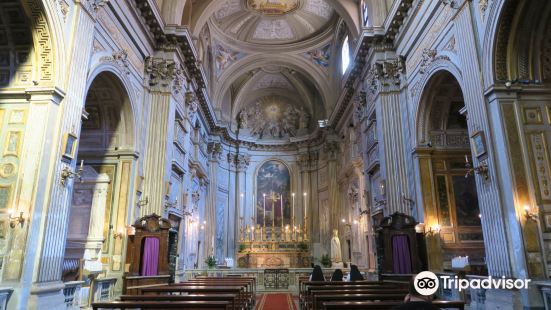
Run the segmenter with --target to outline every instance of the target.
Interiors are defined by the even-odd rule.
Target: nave
[[[280,292],[264,293],[257,293],[256,277],[241,277],[237,276],[217,277],[200,276],[194,279],[170,285],[140,288],[135,295],[121,295],[118,301],[104,302],[97,302],[92,304],[93,310],[108,309],[208,309],[226,310],[233,309],[278,310],[295,310],[299,309],[316,310],[359,309],[461,309],[465,309],[465,301],[457,301],[435,300],[429,303],[403,302],[409,293],[409,281],[403,277],[394,277],[390,276],[387,280],[377,281],[360,280],[351,282],[347,281],[313,281],[306,277],[299,279],[299,290],[298,294]]]

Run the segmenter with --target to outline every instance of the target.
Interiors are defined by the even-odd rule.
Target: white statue
[[[340,241],[338,235],[338,230],[334,228],[333,232],[333,236],[331,240],[331,260],[333,264],[342,262],[342,257]]]

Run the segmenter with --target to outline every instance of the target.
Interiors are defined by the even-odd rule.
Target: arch
[[[549,48],[551,39],[548,33],[551,25],[548,21],[551,14],[551,3],[545,0],[521,1],[500,0],[494,2],[487,13],[488,21],[484,38],[484,52],[483,63],[486,85],[489,86],[497,82],[511,81],[526,84],[538,84],[546,80],[551,80],[551,64],[549,60],[542,59],[544,49]],[[549,72],[543,72],[546,64]]]
[[[440,121],[441,130],[446,137],[447,133],[447,122],[450,116],[450,110],[455,102],[461,101],[463,105],[456,110],[459,110],[464,107],[464,97],[458,81],[449,71],[441,70],[432,75],[422,97],[422,102],[419,111],[418,117],[417,138],[420,143],[426,143],[432,140],[431,135],[432,131],[436,129],[434,126],[438,126],[437,121]],[[464,131],[460,134],[464,134],[468,142],[468,134],[466,120],[465,118]],[[437,147],[441,144],[434,140],[433,147]],[[441,103],[443,105],[435,110],[437,103]],[[459,89],[459,95],[453,92]],[[439,110],[440,115],[436,114]],[[448,113],[448,115],[443,114]]]
[[[139,127],[138,123],[139,121],[138,113],[139,109],[139,102],[137,96],[133,91],[132,85],[127,76],[127,75],[122,72],[119,67],[108,63],[101,63],[92,69],[88,77],[85,92],[84,102],[86,103],[86,98],[94,81],[103,74],[110,74],[115,82],[121,89],[127,97],[128,102],[124,104],[125,112],[131,121],[133,147],[135,152],[137,151],[139,138],[138,136],[139,132],[135,129]]]
[[[85,109],[90,115],[89,120],[90,124],[83,123],[83,129],[80,135],[86,135],[85,127],[89,126],[90,131],[99,130],[104,130],[109,133],[104,133],[105,136],[111,136],[119,144],[114,146],[116,150],[135,151],[138,140],[136,134],[136,119],[127,87],[123,80],[114,68],[104,68],[93,73],[91,80],[90,78],[86,88]],[[100,116],[103,115],[113,114],[104,121]],[[104,144],[104,150],[110,149],[111,145]],[[93,112],[91,109],[90,103],[95,102]],[[113,92],[116,94],[105,94],[103,91]],[[109,144],[112,141],[102,141]],[[94,120],[95,115],[100,119]],[[82,144],[86,140],[81,140]],[[107,105],[108,99],[110,104]]]
[[[413,92],[414,92],[413,99],[414,104],[413,109],[415,113],[416,134],[412,137],[414,140],[414,145],[420,145],[428,142],[421,139],[423,136],[419,128],[425,128],[425,122],[424,115],[429,110],[425,103],[425,99],[428,93],[427,88],[434,77],[439,74],[446,73],[451,74],[458,83],[464,97],[463,91],[465,88],[461,73],[458,67],[452,62],[448,60],[442,59],[436,61],[427,68],[426,69],[425,73],[419,81],[415,84]]]
[[[218,77],[218,80],[223,82],[215,90],[213,102],[221,104],[227,91],[236,80],[245,74],[265,65],[269,65],[285,67],[298,71],[311,80],[322,98],[324,106],[327,111],[327,103],[332,102],[333,96],[331,92],[332,87],[328,83],[325,73],[321,72],[314,64],[311,64],[295,56],[271,55],[269,61],[265,55],[254,55],[242,59],[233,64]],[[315,76],[310,72],[316,72]],[[216,108],[222,108],[220,105]]]

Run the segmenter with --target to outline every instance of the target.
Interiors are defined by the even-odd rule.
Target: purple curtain
[[[397,274],[408,274],[412,273],[411,258],[409,242],[407,235],[396,235],[392,237],[393,263],[393,272]]]
[[[144,242],[142,257],[141,276],[156,276],[158,271],[159,246],[159,239],[155,237],[146,237],[143,242]]]

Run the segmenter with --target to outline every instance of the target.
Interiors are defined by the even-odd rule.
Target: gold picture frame
[[[75,156],[76,149],[78,137],[74,134],[70,133],[66,133],[63,140],[62,151],[62,156],[65,158],[72,160]]]
[[[11,184],[5,185],[7,184],[1,184],[0,187],[0,210],[9,210],[10,208],[9,204],[11,203],[12,195],[12,186]]]
[[[6,137],[5,147],[4,152],[4,156],[14,156],[18,157],[21,149],[22,131],[9,131]]]
[[[15,109],[10,111],[10,114],[8,122],[10,124],[25,124],[26,122],[26,110],[22,109]]]
[[[474,156],[479,160],[481,160],[487,157],[487,147],[485,138],[484,133],[483,131],[478,131],[471,135],[471,145],[473,153]]]

